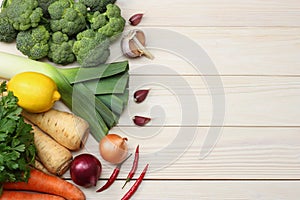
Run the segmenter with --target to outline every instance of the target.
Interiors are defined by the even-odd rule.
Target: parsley
[[[1,196],[2,185],[1,183],[23,181],[27,182],[30,174],[30,165],[34,163],[36,152],[34,144],[34,138],[31,125],[24,122],[24,118],[21,114],[22,108],[17,105],[18,99],[12,92],[8,91],[7,95],[3,95],[4,92],[6,92],[6,82],[2,82],[0,87],[0,194]]]

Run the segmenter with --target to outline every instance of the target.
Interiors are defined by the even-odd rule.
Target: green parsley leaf
[[[6,92],[6,82],[3,82],[0,86],[0,195],[1,197],[2,184],[6,182],[27,181],[30,175],[30,165],[34,163],[36,153],[36,149],[34,145],[34,136],[32,132],[32,128],[30,124],[25,123],[23,116],[21,114],[22,108],[17,105],[18,99],[10,90],[5,97],[2,93]]]

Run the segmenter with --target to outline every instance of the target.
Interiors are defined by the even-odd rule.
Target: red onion
[[[72,181],[78,185],[88,188],[89,187],[96,186],[98,180],[100,176],[102,170],[102,166],[99,160],[94,156],[86,153],[76,156],[72,162],[70,168],[70,173]]]

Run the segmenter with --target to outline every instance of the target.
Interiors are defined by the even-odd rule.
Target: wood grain
[[[123,10],[124,16],[127,20],[132,14],[140,12],[144,13],[145,17],[140,25],[143,26],[180,26],[184,27],[189,26],[208,26],[212,27],[221,26],[261,26],[265,27],[272,26],[300,26],[300,8],[298,0],[285,0],[287,1],[275,0],[268,1],[260,0],[228,0],[224,1],[220,0],[190,0],[186,1],[174,0],[169,0],[161,1],[157,0],[145,1],[136,1],[118,0],[118,3],[124,11]]]
[[[131,119],[134,115],[140,115],[151,116],[151,111],[154,118],[150,124],[156,126],[162,125],[171,126],[209,126],[213,125],[218,126],[295,126],[299,127],[300,122],[300,112],[297,108],[300,100],[300,77],[293,77],[253,76],[227,76],[221,77],[222,85],[217,84],[207,85],[203,76],[168,76],[164,75],[158,76],[142,76],[132,75],[130,82],[130,98],[127,108],[121,117],[119,126],[133,126]],[[212,98],[219,98],[221,94],[217,92],[211,92],[221,88],[224,89],[225,103],[224,101],[225,119],[224,124],[215,124],[212,122],[213,110]],[[149,95],[146,101],[141,104],[136,104],[133,100],[132,96],[135,90],[141,88],[151,88]],[[194,109],[198,109],[198,116],[193,115],[198,118],[198,123],[192,122],[195,121],[184,113],[194,113]],[[181,117],[188,117],[191,121],[186,121]],[[194,98],[195,102],[191,103]]]
[[[148,179],[169,180],[218,180],[222,179],[229,180],[242,180],[246,179],[257,180],[274,180],[278,179],[285,180],[300,180],[299,140],[300,140],[299,128],[245,127],[224,127],[221,132],[220,137],[215,142],[215,146],[210,149],[210,153],[204,158],[200,158],[200,151],[207,147],[203,145],[205,140],[209,139],[208,131],[210,127],[169,127],[147,127],[141,128],[137,131],[137,127],[114,127],[111,132],[130,138],[128,142],[130,152],[134,152],[136,145],[140,144],[140,153],[139,172],[148,163],[150,163],[149,172],[147,176]],[[98,144],[90,137],[87,144],[83,152],[88,152],[97,156],[102,163],[103,167],[101,178],[108,178],[114,167],[105,161],[99,156]],[[133,158],[130,158],[123,166],[118,178],[124,180],[131,168]],[[182,132],[186,133],[186,137],[185,141],[180,142],[175,138]],[[194,134],[192,138],[187,135]],[[69,177],[67,173],[65,176]]]
[[[300,57],[298,52],[300,52],[300,27],[205,27],[159,27],[141,28],[146,32],[152,32],[147,35],[147,46],[155,56],[154,60],[150,60],[146,58],[136,59],[130,60],[131,74],[149,74],[162,75],[163,71],[158,72],[151,70],[151,65],[157,65],[170,67],[177,73],[183,75],[193,75],[201,73],[203,75],[253,75],[276,76],[299,76],[300,72],[299,68],[300,62]],[[164,40],[159,34],[153,35],[152,30],[156,31],[165,30],[176,33],[180,36],[185,37],[195,43],[198,47],[204,51],[213,63],[216,69],[217,73],[208,73],[202,68],[205,67],[200,60],[198,67],[190,64],[186,57],[181,57],[163,48],[158,44],[157,40]],[[122,55],[119,44],[115,42],[112,48],[112,60]],[[182,46],[188,54],[194,53],[194,49],[189,48],[189,46]],[[149,66],[147,70],[140,72],[135,69],[145,66]],[[177,41],[171,39],[171,42],[176,44]],[[168,35],[164,35],[165,39],[168,39]]]
[[[296,200],[300,193],[298,189],[300,186],[300,181],[283,181],[281,182],[277,181],[271,182],[273,181],[169,181],[145,180],[135,194],[132,199],[137,200],[142,200],[181,199],[190,199],[197,200],[195,199],[216,200],[264,200],[285,199]],[[97,193],[96,195],[94,189],[87,189],[86,193],[88,196],[87,200],[110,199],[115,196],[115,199],[121,199],[121,198],[129,187],[126,186],[123,190],[121,188],[124,181],[116,181],[109,190],[105,191],[101,194]]]
[[[145,164],[150,162],[150,167],[144,181],[133,199],[209,199],[213,200],[224,199],[298,199],[300,182],[300,145],[300,111],[298,107],[300,96],[300,3],[296,0],[251,0],[191,0],[187,1],[177,0],[158,1],[118,0],[117,4],[121,7],[123,16],[127,19],[135,13],[144,13],[144,18],[138,27],[126,26],[126,30],[138,28],[146,30],[169,30],[187,38],[204,51],[213,63],[216,70],[213,74],[203,70],[204,65],[194,66],[185,59],[156,45],[158,35],[147,35],[146,45],[156,57],[153,61],[143,58],[130,60],[130,98],[129,103],[120,120],[119,124],[109,132],[129,137],[129,149],[132,153],[136,146],[140,145],[141,159],[136,178]],[[118,179],[108,190],[100,194],[95,193],[95,188],[83,189],[88,199],[119,199],[129,188],[133,181],[122,191],[121,187],[132,163],[132,158],[123,166]],[[85,152],[92,153],[101,160],[104,169],[96,188],[104,184],[115,166],[103,161],[98,152],[98,143],[90,136],[84,149],[73,154],[75,155]],[[212,99],[224,95],[220,92],[224,91],[225,100],[224,105],[225,114],[224,123],[212,123],[213,109]],[[207,148],[204,144],[210,137],[209,130],[221,127],[221,133],[205,158],[199,158],[200,151]],[[144,87],[152,88],[146,101],[138,105],[133,102],[132,95],[135,90]],[[130,118],[136,114],[151,116],[153,120],[145,127],[135,127]],[[112,56],[109,61],[123,59],[118,40],[111,47]],[[13,44],[0,43],[0,50],[20,55]],[[192,113],[198,111],[197,121],[187,120],[186,113]],[[206,80],[214,77],[222,81],[208,84]],[[55,106],[65,109],[59,101]],[[168,70],[153,70],[157,66]],[[70,181],[70,177],[67,172],[64,177]],[[181,142],[177,142],[176,138],[182,138]]]

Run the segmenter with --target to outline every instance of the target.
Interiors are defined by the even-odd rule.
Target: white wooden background
[[[151,170],[151,165],[143,183],[132,199],[212,199],[298,199],[300,194],[300,110],[298,105],[300,101],[300,1],[296,0],[172,0],[160,1],[156,0],[118,0],[117,4],[122,8],[123,14],[127,20],[133,13],[144,12],[144,17],[138,28],[160,28],[175,31],[186,36],[201,46],[214,63],[219,74],[202,74],[202,76],[220,76],[223,83],[226,101],[225,105],[226,115],[222,130],[221,136],[208,156],[203,159],[199,159],[199,152],[208,133],[212,113],[211,98],[206,86],[197,73],[186,63],[174,58],[170,55],[153,49],[156,59],[151,61],[144,58],[130,61],[131,71],[144,64],[162,64],[175,70],[181,78],[186,80],[195,93],[200,117],[198,124],[182,127],[180,123],[181,109],[175,99],[185,95],[184,88],[178,93],[171,95],[166,86],[152,86],[151,95],[143,105],[135,106],[131,98],[119,125],[111,131],[128,137],[131,152],[137,144],[141,144],[141,156],[157,151],[173,140],[180,129],[186,129],[186,132],[196,128],[196,136],[186,151],[170,165],[158,170]],[[163,108],[166,116],[164,124],[158,134],[146,140],[138,137],[131,137],[130,133],[138,130],[127,117],[136,112],[147,115],[152,107],[159,104]],[[95,193],[95,188],[84,189],[88,199],[120,199],[129,187],[122,190],[121,187],[131,166],[132,158],[123,167],[118,179],[109,190],[102,193]],[[168,79],[173,87],[181,88],[175,81],[177,77],[173,75],[148,73],[142,74],[131,73],[130,94],[145,83],[157,78]],[[114,167],[103,161],[103,172],[97,188],[104,184]],[[97,145],[90,136],[85,150],[99,156]],[[14,46],[1,43],[0,50],[19,54]],[[146,127],[138,129],[142,132],[154,130],[158,127],[155,120]],[[143,160],[136,174],[138,175],[147,161]],[[151,39],[147,45],[151,46]]]

